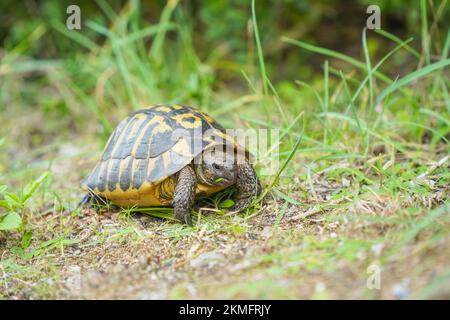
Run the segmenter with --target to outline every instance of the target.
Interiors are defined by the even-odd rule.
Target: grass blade
[[[263,85],[263,91],[264,95],[268,95],[268,86],[266,80],[267,78],[265,65],[263,53],[261,44],[259,34],[256,18],[255,1],[256,0],[252,0],[252,20],[255,39],[256,44],[260,69],[262,83]]]
[[[400,44],[404,43],[404,41],[392,34],[385,30],[381,29],[375,29],[374,31],[378,34],[384,37],[393,41],[398,44]],[[403,47],[415,57],[419,60],[421,59],[421,54],[416,50],[410,46],[408,45],[404,45]]]
[[[286,37],[282,37],[282,41],[293,44],[309,51],[317,53],[335,58],[346,62],[366,72],[366,65],[360,61],[351,57],[336,51],[328,49],[315,46],[301,41],[295,40]],[[388,84],[392,84],[394,82],[390,78],[378,71],[373,74],[379,79]]]
[[[392,85],[384,89],[380,94],[377,99],[377,105],[387,96],[404,86],[433,72],[442,69],[450,64],[450,59],[446,59],[429,65],[423,68],[413,72],[400,79]]]

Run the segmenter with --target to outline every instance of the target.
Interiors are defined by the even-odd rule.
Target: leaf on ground
[[[220,208],[231,208],[235,203],[234,201],[230,199],[227,199],[222,202],[221,201]]]
[[[20,228],[20,227],[22,223],[22,219],[18,213],[16,212],[10,212],[0,220],[0,230],[6,231],[7,230],[14,230]]]

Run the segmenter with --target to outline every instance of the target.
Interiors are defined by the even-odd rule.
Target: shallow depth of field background
[[[396,1],[290,0],[246,1],[4,1],[0,5],[0,299],[66,298],[278,298],[297,299],[356,298],[361,299],[450,298],[449,170],[450,100],[449,90],[450,6],[447,0]],[[104,210],[75,209],[82,194],[78,182],[92,169],[115,125],[131,111],[156,103],[178,103],[192,105],[213,116],[226,128],[280,129],[280,175],[261,176],[268,194],[263,201],[240,215],[226,215],[227,192],[202,201],[208,209],[195,211],[195,226],[189,227],[172,220],[170,210]],[[81,7],[82,30],[68,30],[66,8],[72,3]],[[365,30],[368,5],[377,4],[381,10],[381,30]]]

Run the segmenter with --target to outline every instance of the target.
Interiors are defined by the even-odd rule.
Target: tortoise
[[[187,224],[192,225],[191,213],[196,195],[201,193],[210,194],[223,190],[233,185],[236,187],[235,202],[231,210],[237,212],[246,209],[261,191],[261,184],[250,161],[250,154],[238,144],[228,135],[223,127],[207,114],[186,105],[154,105],[133,113],[119,123],[109,138],[100,160],[89,175],[81,181],[81,186],[87,193],[79,205],[83,205],[94,201],[98,198],[107,200],[120,207],[173,206],[175,218]],[[243,155],[240,159],[238,154]]]

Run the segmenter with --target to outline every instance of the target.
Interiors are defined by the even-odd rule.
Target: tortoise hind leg
[[[83,207],[87,204],[91,205],[92,203],[93,198],[92,194],[88,193],[86,194],[85,194],[81,201],[78,204],[76,208],[77,209],[81,207]]]
[[[190,166],[185,166],[182,170],[178,172],[176,184],[174,192],[173,201],[174,213],[176,218],[185,223],[192,226],[191,210],[194,203],[195,195],[196,191],[197,183],[196,177],[194,169]]]
[[[108,202],[103,198],[97,195],[90,192],[87,192],[82,199],[78,204],[76,208],[76,209],[87,206],[89,208],[93,208],[94,206],[103,205],[108,205]]]
[[[237,189],[237,193],[235,197],[235,205],[231,209],[231,211],[239,212],[247,208],[251,203],[262,191],[262,187],[260,182],[251,164],[246,161],[245,163],[237,165],[237,180],[236,185]]]

